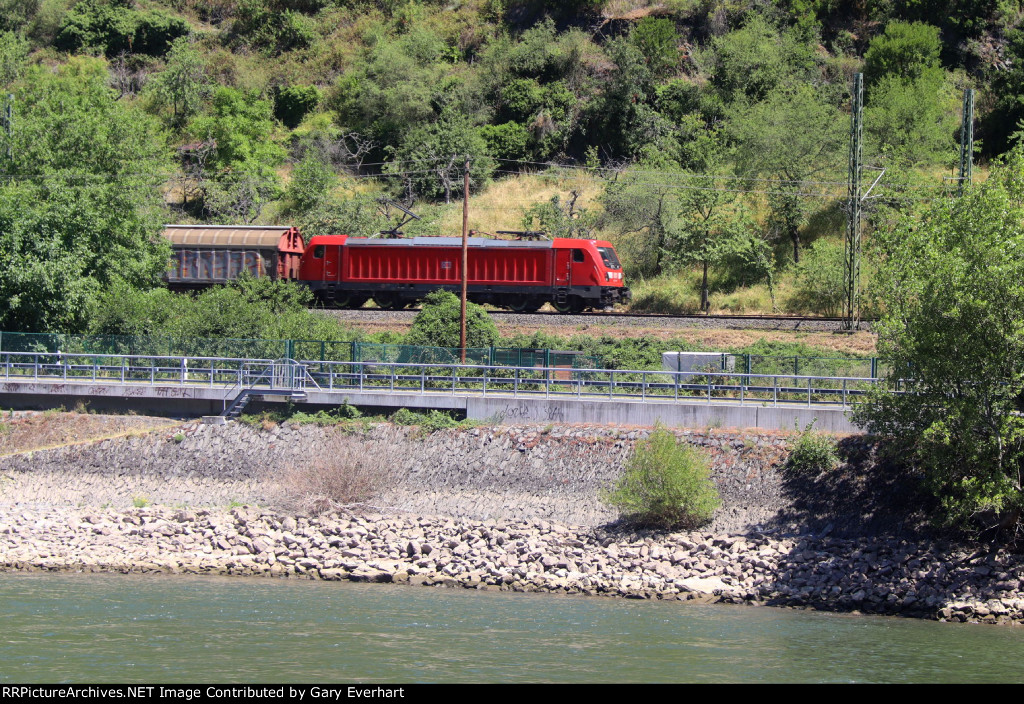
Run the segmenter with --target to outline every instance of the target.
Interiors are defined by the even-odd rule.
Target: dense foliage
[[[938,201],[920,217],[907,217],[893,232],[876,238],[882,261],[881,292],[886,302],[885,315],[879,326],[880,352],[890,360],[889,386],[904,392],[896,395],[882,392],[858,416],[869,429],[908,441],[952,522],[964,524],[978,519],[991,527],[997,516],[1014,525],[1024,507],[1022,476],[1024,466],[1024,264],[1024,148],[1017,147],[983,185],[967,191],[962,197]]]

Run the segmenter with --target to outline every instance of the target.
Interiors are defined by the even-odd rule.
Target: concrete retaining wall
[[[309,391],[306,406],[335,407],[346,402],[355,406],[382,409],[410,408],[456,410],[475,420],[491,420],[497,424],[548,423],[626,424],[652,426],[657,422],[671,427],[690,428],[720,427],[788,430],[814,422],[817,429],[839,433],[857,433],[861,430],[849,420],[845,409],[835,406],[790,404],[775,406],[753,402],[741,403],[715,399],[712,403],[528,396],[495,395],[479,396],[434,392],[422,393],[340,392]],[[230,390],[218,387],[172,385],[156,386],[109,383],[67,383],[40,381],[7,381],[0,384],[0,407],[19,408],[71,407],[85,399],[93,409],[122,409],[176,415],[221,413]]]

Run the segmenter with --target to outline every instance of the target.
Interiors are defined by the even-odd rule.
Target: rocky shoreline
[[[120,511],[70,508],[24,509],[5,513],[0,524],[0,570],[242,575],[393,583],[517,591],[757,604],[923,617],[942,620],[1011,623],[1024,622],[1024,559],[1001,551],[981,555],[932,541],[716,535],[696,532],[628,536],[610,531],[569,527],[546,521],[475,521],[405,516],[331,514],[317,517],[296,517],[249,506],[220,510],[147,507]]]
[[[476,428],[423,435],[414,430],[386,425],[360,430],[281,425],[260,431],[235,424],[217,427],[191,423],[172,430],[0,458],[0,570],[37,570],[221,574],[400,583],[489,589],[774,605],[995,623],[1024,623],[1024,558],[943,541],[928,533],[922,519],[927,511],[912,479],[889,470],[870,441],[856,437],[844,439],[845,465],[825,474],[796,476],[784,468],[789,440],[784,434],[680,430],[680,437],[708,451],[723,504],[707,533],[629,533],[614,524],[614,515],[596,499],[598,490],[616,476],[643,429],[572,427]],[[378,502],[388,510],[302,515],[286,505],[289,473],[317,448],[337,464],[371,456],[390,469]]]

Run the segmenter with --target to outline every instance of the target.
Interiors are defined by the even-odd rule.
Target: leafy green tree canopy
[[[214,216],[234,222],[253,222],[267,203],[280,195],[280,183],[274,168],[284,160],[285,150],[273,138],[274,122],[270,103],[253,95],[247,95],[232,88],[220,87],[214,96],[212,113],[199,116],[191,124],[190,131],[201,139],[211,142],[216,146],[213,155],[206,165],[205,206]]]
[[[386,167],[390,173],[403,175],[407,190],[430,199],[443,199],[446,203],[462,192],[466,157],[471,157],[470,184],[472,189],[478,188],[489,179],[495,168],[495,163],[487,154],[487,144],[478,130],[473,127],[465,116],[454,110],[446,110],[437,122],[424,124],[410,131],[395,152],[395,160]]]
[[[173,41],[189,32],[188,24],[183,20],[158,10],[143,12],[136,10],[130,0],[83,0],[73,6],[66,14],[56,42],[63,49],[76,52],[88,48],[99,48],[110,58],[122,53],[140,53],[159,57],[167,52]]]
[[[172,112],[171,123],[179,128],[196,113],[211,91],[210,81],[206,73],[206,66],[202,56],[187,36],[174,40],[166,58],[166,68],[154,77],[149,85],[158,105],[170,107]]]
[[[332,191],[338,181],[337,177],[323,158],[316,149],[308,149],[304,157],[296,166],[292,174],[292,179],[286,190],[287,197],[292,201],[293,209],[298,212],[306,212],[314,210],[328,201]]]
[[[155,120],[119,101],[107,85],[106,62],[95,59],[74,58],[55,72],[33,67],[14,88],[19,103],[9,169],[19,176],[0,185],[0,251],[5,264],[0,269],[0,298],[14,302],[0,311],[0,326],[9,330],[74,332],[83,328],[93,295],[98,289],[119,279],[137,287],[152,286],[167,266],[169,250],[159,233],[163,216],[158,186],[170,169],[169,153]]]
[[[709,64],[712,82],[726,101],[756,102],[763,99],[776,88],[808,77],[815,64],[815,58],[809,47],[788,32],[779,32],[759,15],[751,15],[743,27],[715,39],[712,44],[713,50],[705,59]]]
[[[677,65],[679,61],[679,53],[678,49],[679,37],[673,22],[665,18],[657,18],[649,16],[640,21],[633,29],[630,34],[630,40],[639,48],[652,72],[659,77],[669,74]]]
[[[800,228],[804,224],[808,202],[802,195],[809,187],[803,181],[822,180],[820,176],[834,174],[846,166],[843,151],[847,138],[847,123],[836,106],[827,100],[821,91],[807,83],[793,88],[782,88],[772,91],[764,101],[735,112],[729,122],[728,128],[737,145],[737,162],[741,171],[777,179],[768,185],[770,190],[768,197],[772,222],[779,238],[792,242],[794,262],[798,262],[800,255]]]
[[[876,37],[872,40],[866,53],[864,71],[865,79],[870,87],[884,76],[896,76],[908,80],[916,80],[926,72],[938,68],[941,45],[938,28],[921,22],[906,22],[894,21],[887,25],[883,34]]]

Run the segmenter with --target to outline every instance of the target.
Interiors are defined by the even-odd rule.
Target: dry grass
[[[180,423],[169,423],[168,419],[142,416],[119,416],[47,411],[43,413],[17,414],[3,413],[0,419],[0,455],[39,450],[133,434],[143,434],[155,430],[180,425]]]
[[[325,441],[316,446],[315,455],[305,464],[291,466],[286,469],[282,484],[286,508],[316,514],[365,506],[392,483],[395,469],[404,458],[398,446],[385,440],[354,435],[336,429],[330,431]]]
[[[479,193],[471,194],[469,206],[469,228],[475,231],[493,233],[499,230],[513,230],[522,229],[522,219],[527,210],[534,205],[548,201],[552,196],[559,195],[564,203],[572,190],[581,192],[576,207],[591,210],[598,210],[600,206],[597,200],[604,189],[601,182],[583,170],[565,170],[554,173],[522,175],[518,177],[495,180]],[[440,218],[440,229],[442,234],[449,235],[461,233],[462,223],[461,201],[448,206]]]
[[[600,14],[606,19],[638,20],[655,13],[663,13],[666,9],[665,3],[648,0],[609,0],[604,5]]]

